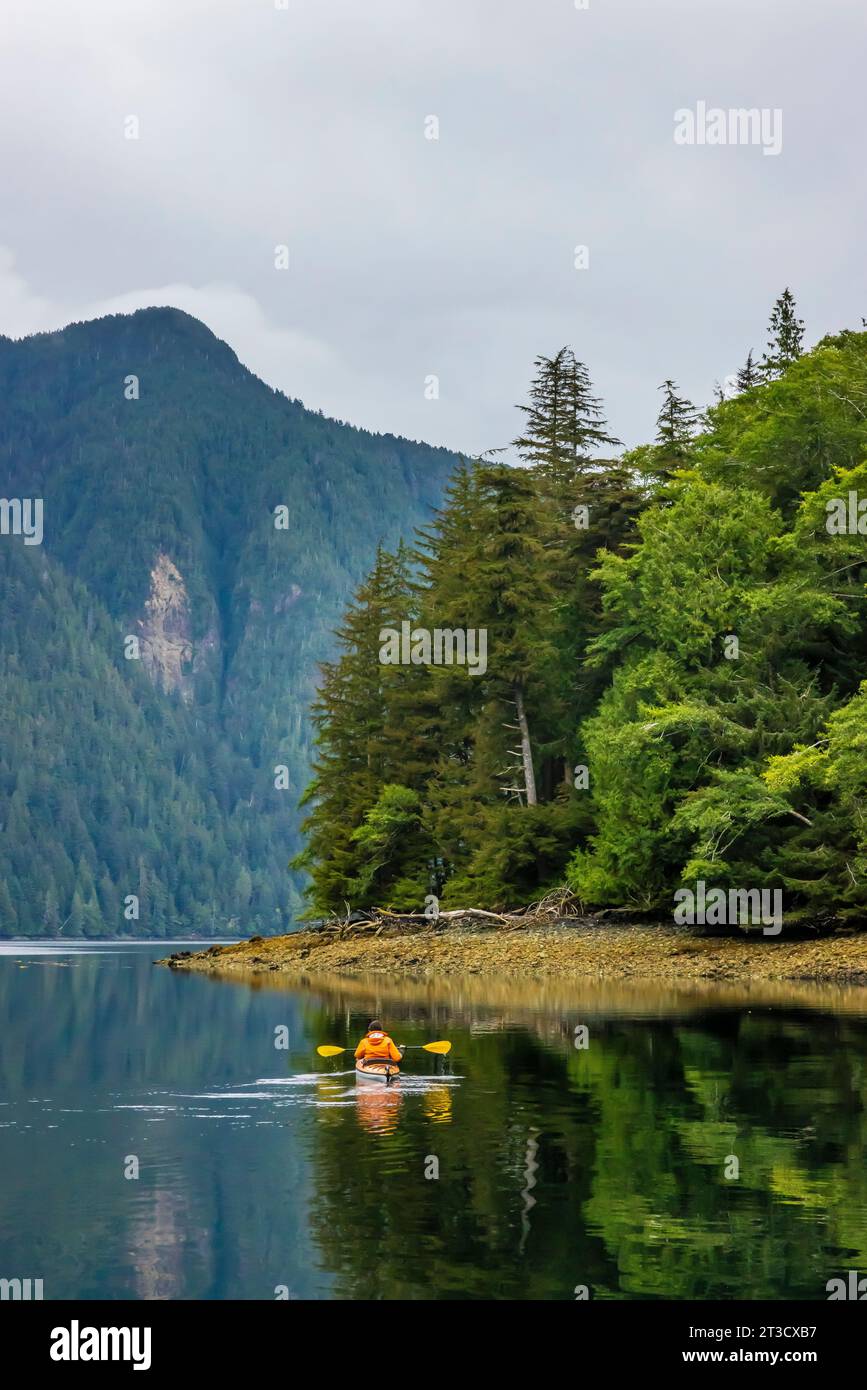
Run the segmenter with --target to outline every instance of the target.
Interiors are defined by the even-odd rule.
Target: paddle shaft
[[[451,1049],[451,1042],[439,1041],[434,1043],[418,1045],[403,1045],[403,1050],[425,1050],[438,1055],[446,1055]],[[334,1056],[351,1049],[334,1045],[321,1045],[316,1051],[323,1056]]]

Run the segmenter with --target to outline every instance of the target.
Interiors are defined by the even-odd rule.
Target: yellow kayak
[[[400,1069],[397,1064],[389,1061],[371,1061],[366,1064],[360,1059],[356,1064],[356,1071],[357,1079],[361,1080],[388,1084],[399,1076]]]

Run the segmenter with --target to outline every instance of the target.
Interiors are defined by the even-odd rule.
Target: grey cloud
[[[864,14],[855,0],[709,4],[592,0],[586,12],[565,1],[292,0],[289,10],[218,0],[81,0],[75,5],[5,0],[0,65],[0,160],[5,188],[0,240],[15,260],[0,271],[0,331],[18,333],[86,314],[160,301],[168,291],[228,340],[253,370],[308,404],[363,425],[474,451],[508,441],[536,354],[572,342],[605,398],[613,431],[632,444],[652,432],[658,381],[671,374],[700,405],[752,347],[762,348],[769,304],[786,282],[794,288],[811,337],[859,322],[864,198],[859,177],[864,110],[858,59]],[[678,148],[672,138],[674,111],[700,100],[719,106],[780,107],[784,113],[784,151],[772,160],[753,148]],[[122,119],[133,112],[142,120],[140,141],[123,140]],[[291,269],[274,271],[273,246],[290,245]],[[440,141],[425,141],[422,122],[431,113],[440,119]],[[572,268],[575,244],[590,245],[590,270]],[[423,399],[427,375],[440,377],[440,400]]]

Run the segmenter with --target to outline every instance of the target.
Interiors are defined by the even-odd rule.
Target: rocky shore
[[[754,936],[708,936],[667,923],[639,923],[610,918],[553,915],[546,913],[505,916],[469,911],[440,916],[439,921],[379,914],[362,922],[331,923],[319,928],[271,938],[255,937],[233,945],[213,945],[198,953],[182,951],[156,962],[172,969],[227,975],[281,976],[296,979],[319,976],[364,977],[373,976],[426,980],[444,977],[490,976],[507,979],[709,981],[733,982],[791,980],[867,984],[867,934],[801,935],[797,940]]]

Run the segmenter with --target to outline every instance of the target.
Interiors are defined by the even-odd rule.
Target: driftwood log
[[[398,932],[435,931],[456,923],[465,923],[468,929],[483,929],[486,924],[505,930],[524,930],[570,918],[576,925],[583,917],[580,905],[566,889],[560,889],[538,902],[503,913],[472,907],[441,910],[434,916],[424,912],[401,913],[379,907],[351,912],[348,903],[345,917],[335,916],[312,927],[313,931],[333,933],[340,939],[354,933],[379,935],[385,931]]]

